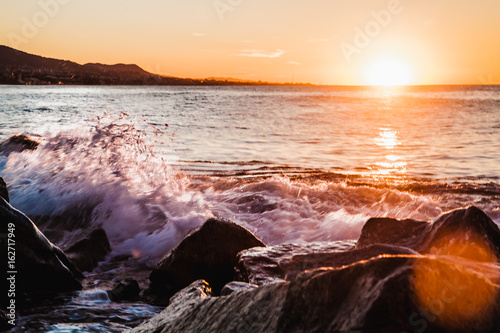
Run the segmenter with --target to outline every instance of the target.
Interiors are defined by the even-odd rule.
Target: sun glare
[[[366,84],[374,86],[393,86],[406,85],[411,84],[412,78],[412,72],[407,64],[397,59],[384,59],[374,63],[367,69],[366,76]]]

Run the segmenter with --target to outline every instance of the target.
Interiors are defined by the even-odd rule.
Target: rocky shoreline
[[[111,280],[105,282],[107,297],[111,302],[139,301],[166,308],[159,314],[141,323],[129,332],[333,332],[346,331],[369,332],[491,332],[500,330],[499,265],[500,229],[481,209],[472,206],[444,214],[432,222],[373,217],[367,221],[358,240],[302,244],[286,244],[267,246],[249,231],[230,220],[212,218],[191,232],[159,261],[155,268],[138,280],[110,275],[100,275]],[[68,301],[63,295],[85,288],[98,265],[114,265],[109,256],[111,249],[104,229],[95,229],[61,249],[49,240],[28,217],[10,205],[7,186],[0,177],[0,217],[3,229],[0,240],[4,249],[11,243],[7,240],[15,236],[15,311],[8,310],[10,299],[2,298],[1,330],[13,329],[11,318],[18,318],[40,304]],[[11,260],[2,255],[1,266],[7,268]],[[9,290],[9,280],[3,279],[3,290]],[[133,260],[132,256],[122,260]]]

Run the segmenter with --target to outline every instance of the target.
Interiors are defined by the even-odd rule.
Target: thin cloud
[[[277,48],[275,51],[270,51],[255,49],[248,49],[246,50],[241,50],[238,54],[237,52],[236,56],[249,57],[253,57],[272,58],[277,58],[281,56],[286,52]]]
[[[300,62],[294,61],[288,61],[287,64],[294,65],[300,65]]]

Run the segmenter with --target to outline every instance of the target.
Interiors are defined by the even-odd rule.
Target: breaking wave
[[[12,205],[33,218],[44,232],[55,225],[45,222],[58,217],[65,234],[56,243],[63,246],[77,233],[97,227],[104,228],[109,238],[115,255],[132,255],[145,262],[154,263],[191,230],[213,216],[228,218],[248,228],[267,244],[294,243],[356,239],[367,219],[373,216],[385,216],[423,220],[432,220],[444,211],[466,205],[475,204],[489,214],[496,223],[500,223],[500,189],[498,185],[479,181],[461,180],[441,182],[418,179],[391,182],[349,174],[326,173],[318,170],[296,168],[259,161],[244,161],[228,169],[210,161],[202,161],[213,166],[200,172],[199,161],[179,161],[164,143],[173,140],[167,127],[145,125],[123,113],[118,119],[107,115],[90,119],[85,126],[72,130],[46,134],[39,138],[40,144],[36,150],[15,151],[1,155],[0,170],[9,187]]]

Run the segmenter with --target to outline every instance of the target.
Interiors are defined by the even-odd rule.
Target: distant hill
[[[5,46],[0,45],[0,84],[27,84],[40,85],[48,84],[83,85],[273,85],[272,83],[243,81],[235,79],[194,79],[163,76],[147,72],[135,64],[120,64],[108,65],[97,63],[90,63],[81,65],[71,61],[49,58],[31,54]]]

